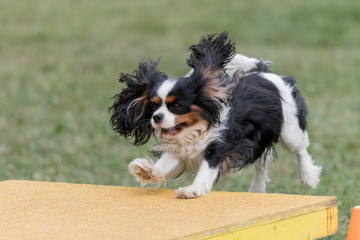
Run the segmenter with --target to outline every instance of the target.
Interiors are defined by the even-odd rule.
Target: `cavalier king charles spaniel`
[[[150,158],[136,158],[129,165],[129,171],[142,186],[151,183],[165,184],[166,178],[179,178],[185,171],[196,170],[196,175],[191,186],[179,187],[175,192],[176,198],[196,198],[209,193],[216,182],[223,176],[231,171],[237,171],[254,163],[256,174],[248,192],[265,192],[267,177],[267,162],[274,157],[274,144],[278,142],[287,150],[297,156],[302,184],[315,189],[320,180],[321,167],[314,165],[312,159],[307,150],[309,143],[308,134],[306,130],[308,110],[304,100],[296,86],[294,78],[274,74],[268,68],[270,62],[247,57],[236,53],[234,44],[226,32],[202,37],[198,44],[190,47],[191,54],[186,63],[193,69],[183,77],[171,78],[156,68],[160,60],[140,62],[139,67],[133,74],[121,73],[119,81],[125,84],[125,88],[113,97],[114,103],[109,109],[112,116],[110,121],[114,131],[128,139],[132,139],[135,146],[146,144],[153,134],[157,137],[158,145],[153,148],[160,160],[154,163]]]

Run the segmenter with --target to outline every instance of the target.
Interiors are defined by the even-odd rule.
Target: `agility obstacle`
[[[213,191],[209,195],[196,199],[174,199],[174,190],[168,189],[135,188],[127,187],[23,181],[12,181],[0,182],[0,240],[57,239],[124,239],[129,240],[148,239],[214,239],[219,240],[242,239],[250,240],[255,239],[267,240],[292,239],[317,239],[337,233],[338,223],[336,197],[272,194],[242,193],[234,192],[219,192]]]

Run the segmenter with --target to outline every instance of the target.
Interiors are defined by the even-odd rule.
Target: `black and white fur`
[[[179,177],[185,170],[197,170],[196,177],[190,186],[178,188],[175,193],[177,198],[195,198],[209,193],[217,180],[231,170],[239,170],[252,164],[256,167],[256,174],[249,191],[254,192],[265,192],[267,177],[267,164],[271,157],[274,144],[279,142],[290,152],[296,154],[299,164],[301,181],[308,187],[315,188],[320,180],[321,167],[315,166],[306,148],[310,145],[306,126],[306,118],[308,111],[304,101],[295,85],[295,79],[274,74],[269,71],[267,62],[236,54],[234,44],[225,32],[217,35],[210,35],[202,38],[198,44],[190,47],[191,54],[187,62],[192,69],[186,76],[178,78],[169,78],[163,73],[157,70],[158,61],[141,62],[138,69],[132,74],[121,74],[120,81],[126,85],[122,92],[114,96],[114,103],[109,109],[112,114],[111,123],[114,130],[129,139],[133,139],[133,144],[138,145],[145,144],[154,133],[160,144],[153,149],[161,156],[156,163],[147,158],[138,158],[129,163],[129,172],[143,185],[150,183],[165,183],[166,179]]]

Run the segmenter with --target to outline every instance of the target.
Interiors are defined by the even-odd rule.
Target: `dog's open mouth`
[[[180,124],[170,128],[165,128],[161,129],[161,134],[164,135],[173,135],[171,136],[175,135],[183,130],[187,125],[186,123],[182,123]]]

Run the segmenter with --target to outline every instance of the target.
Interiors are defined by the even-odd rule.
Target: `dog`
[[[153,148],[160,158],[155,164],[150,158],[136,158],[129,165],[129,171],[143,187],[149,183],[165,184],[166,179],[177,178],[185,171],[193,170],[197,172],[192,184],[186,187],[181,187],[175,191],[175,198],[195,198],[208,194],[217,181],[231,171],[236,171],[251,165],[255,166],[256,174],[248,192],[265,192],[267,177],[267,164],[274,156],[274,145],[280,142],[285,149],[297,156],[302,184],[314,189],[320,181],[321,167],[315,165],[307,150],[310,143],[306,129],[308,110],[304,100],[295,84],[295,78],[274,74],[269,69],[270,62],[248,57],[235,53],[235,45],[226,32],[201,37],[198,44],[190,47],[191,54],[186,63],[193,69],[183,77],[169,78],[157,69],[159,59],[140,62],[138,69],[131,74],[121,73],[119,81],[125,84],[125,88],[113,97],[115,103],[108,109],[111,115],[110,122],[113,130],[129,140],[136,146],[147,143],[151,136],[155,135],[159,144]]]

